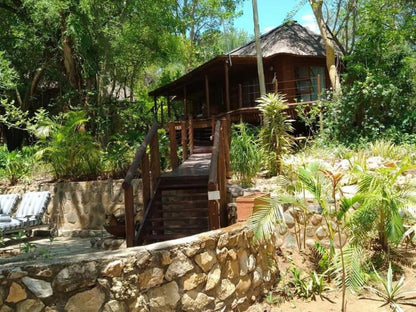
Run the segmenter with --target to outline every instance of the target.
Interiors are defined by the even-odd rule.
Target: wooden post
[[[168,117],[171,117],[171,101],[170,96],[168,96],[166,97],[167,101]]]
[[[230,179],[232,174],[231,170],[230,159],[229,137],[230,128],[229,127],[229,121],[225,119],[221,119],[221,129],[222,127],[221,136],[221,143],[222,141],[221,149],[224,153],[222,159],[224,161],[225,165],[224,176]]]
[[[243,97],[242,84],[238,84],[238,93],[239,97],[238,95],[239,102],[238,100],[239,105],[239,109],[241,109],[243,106]],[[243,121],[243,116],[241,111],[240,113],[240,123],[244,122]]]
[[[188,112],[187,103],[187,89],[185,85],[184,88],[184,97],[183,101],[184,105],[183,114],[185,116],[187,116]]]
[[[209,82],[208,75],[205,75],[205,93],[207,109],[207,116],[205,117],[209,117],[210,115],[210,104],[209,87]]]
[[[151,193],[152,195],[155,191],[156,183],[160,175],[160,158],[159,149],[158,136],[157,132],[156,132],[150,144],[150,148],[151,162],[150,166],[151,170]]]
[[[175,123],[173,122],[169,122],[168,125],[169,136],[170,144],[170,161],[172,170],[179,166],[179,161],[177,153],[177,147],[176,134]]]
[[[158,97],[154,96],[154,115],[156,123],[158,120],[157,111],[158,113],[157,102],[157,98]]]
[[[274,89],[276,96],[278,93],[278,81],[276,77],[276,73],[275,75],[274,84],[275,91]]]
[[[220,205],[219,200],[209,200],[209,229],[212,230],[219,229],[220,227]],[[208,190],[209,192],[213,192],[218,191],[218,187],[217,185],[213,183],[209,183],[208,186]]]
[[[163,129],[164,121],[164,117],[163,104],[163,100],[162,100],[160,105],[161,111],[161,125]]]
[[[134,203],[133,198],[133,189],[132,185],[130,185],[124,190],[125,212],[125,217],[126,223],[125,221],[126,241],[126,247],[132,247],[134,246],[135,236],[135,229],[134,231],[135,223]]]
[[[181,136],[182,154],[182,158],[184,162],[187,158],[187,136],[186,121],[182,121],[181,124]]]
[[[150,177],[149,158],[147,154],[148,153],[144,153],[141,164],[141,174],[143,189],[143,205],[144,211],[146,211],[148,207],[147,207],[151,197],[151,193],[150,182],[151,184]]]
[[[193,122],[192,117],[193,116],[189,115],[188,120],[188,136],[189,152],[191,156],[193,154],[194,144]]]
[[[229,70],[228,61],[225,61],[224,65],[225,75],[225,88],[226,104],[227,112],[231,110],[230,107],[230,98],[229,81]]]

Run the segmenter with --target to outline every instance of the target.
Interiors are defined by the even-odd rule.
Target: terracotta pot
[[[116,237],[125,238],[125,226],[124,224],[120,224],[110,225],[106,224],[108,225],[104,225],[104,229],[109,233]]]
[[[236,203],[237,201],[237,221],[244,221],[249,219],[249,218],[256,209],[256,207],[260,206],[261,205],[267,205],[268,203],[267,198],[269,198],[271,194],[258,192],[254,193],[237,198]]]

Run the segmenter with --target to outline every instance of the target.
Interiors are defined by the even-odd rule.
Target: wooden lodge
[[[255,100],[259,97],[259,90],[255,44],[253,41],[224,55],[218,56],[205,63],[174,81],[150,92],[150,96],[154,97],[156,109],[162,109],[165,102],[169,113],[172,101],[181,101],[183,109],[182,116],[197,118],[209,118],[216,115],[238,110],[244,111],[244,108],[256,106]],[[321,36],[310,31],[296,22],[288,22],[268,32],[260,38],[263,57],[263,63],[266,86],[266,92],[277,92],[285,94],[289,103],[316,101],[321,91],[329,87],[329,80],[326,68],[325,49]],[[159,101],[159,97],[165,97],[166,101]]]
[[[254,42],[250,42],[226,55],[218,56],[172,82],[149,93],[155,100],[155,111],[166,109],[170,115],[172,101],[181,101],[183,109],[181,120],[168,123],[170,143],[170,163],[173,171],[161,173],[158,145],[157,124],[153,125],[137,152],[123,184],[125,192],[126,239],[127,247],[183,237],[226,226],[229,222],[227,207],[227,179],[231,177],[229,152],[230,146],[230,124],[234,121],[244,121],[257,123],[261,120],[255,101],[259,96],[259,90]],[[329,81],[326,68],[325,49],[320,36],[308,30],[294,21],[275,28],[261,37],[261,42],[267,92],[279,92],[285,94],[289,103],[317,101],[322,89],[329,87]],[[134,199],[131,181],[139,169],[142,182],[142,200],[144,208],[143,216],[139,219],[134,208]],[[179,147],[182,147],[181,160],[178,155]],[[159,101],[160,97],[165,97],[167,101]]]

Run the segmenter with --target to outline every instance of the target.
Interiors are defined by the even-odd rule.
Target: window
[[[312,101],[318,99],[318,74],[320,78],[320,82],[321,94],[322,94],[325,88],[325,68],[321,66],[312,66],[308,67],[304,66],[295,67],[296,96],[295,96],[298,101]]]

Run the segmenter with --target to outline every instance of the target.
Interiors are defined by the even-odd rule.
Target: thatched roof
[[[263,57],[268,57],[275,54],[281,53],[285,53],[304,56],[325,56],[325,47],[320,35],[313,32],[302,26],[295,21],[291,21],[277,27],[260,37],[261,46]],[[247,56],[256,56],[255,42],[251,40],[251,42],[230,52],[230,55]]]

